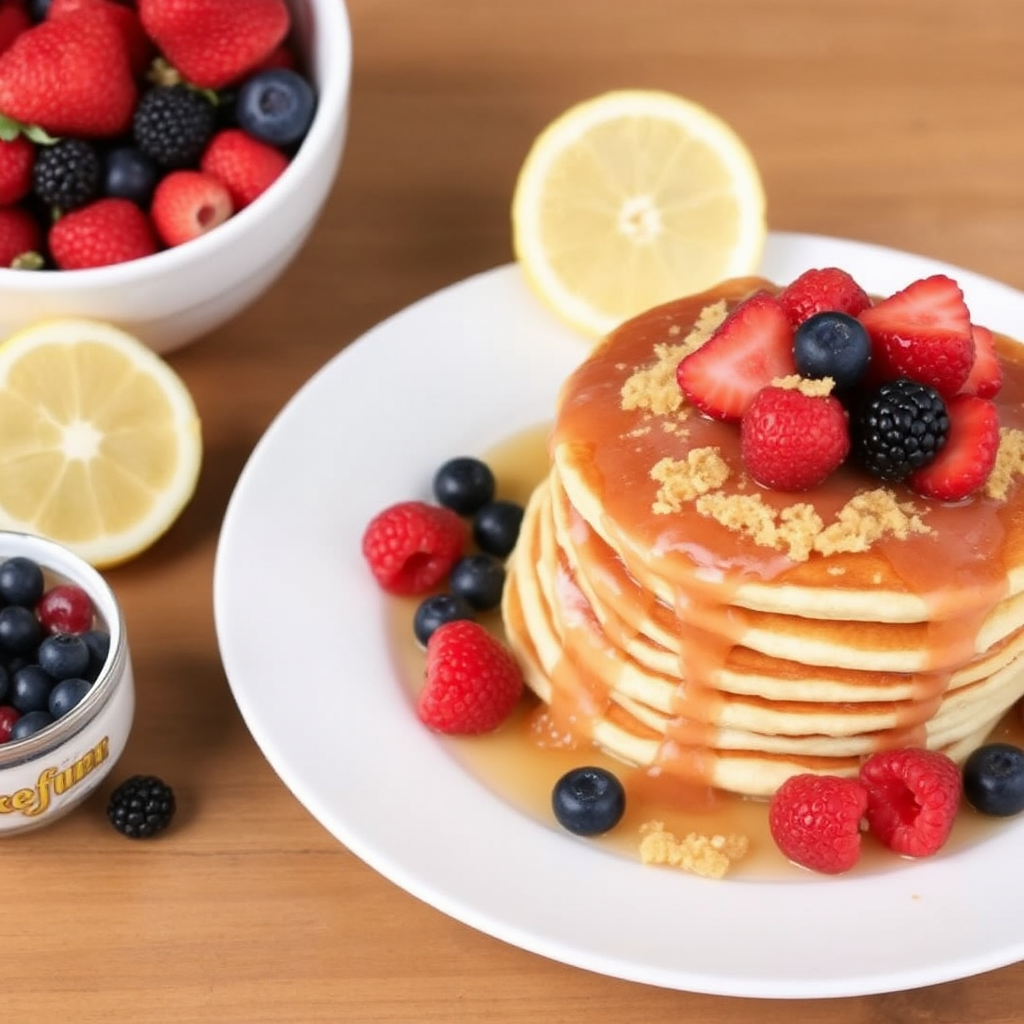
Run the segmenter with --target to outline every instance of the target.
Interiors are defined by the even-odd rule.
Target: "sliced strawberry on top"
[[[968,378],[974,359],[974,344],[969,313],[959,286],[948,276],[939,274],[918,280],[859,314],[858,318],[868,332],[872,342],[872,376],[879,381],[908,377],[932,386],[945,398],[956,394]]]
[[[986,328],[978,325],[972,325],[972,334],[975,350],[974,361],[970,372],[960,392],[983,398],[992,398],[1000,391],[1003,380],[1003,368],[996,351],[992,332]]]
[[[685,397],[702,412],[714,418],[732,421],[740,420],[756,394],[774,379],[796,373],[792,350],[793,336],[789,320],[779,301],[767,292],[757,292],[737,306],[703,345],[682,359],[677,368],[677,381]]]
[[[940,453],[932,462],[909,475],[906,480],[910,488],[922,496],[944,501],[957,501],[967,497],[983,486],[993,469],[1000,440],[998,411],[990,400],[964,394],[955,396],[946,402],[950,425],[947,441]]]
[[[867,294],[848,272],[834,267],[809,269],[799,276],[779,294],[779,300],[786,312],[794,329],[812,316],[822,312],[841,312],[855,317],[871,306],[871,300]]]

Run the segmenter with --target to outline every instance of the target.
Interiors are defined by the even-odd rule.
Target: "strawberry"
[[[109,265],[141,258],[157,251],[157,245],[149,220],[136,204],[129,200],[117,198],[103,198],[62,216],[50,229],[48,239],[51,256],[60,270],[84,269]]]
[[[92,17],[107,21],[119,32],[123,40],[132,73],[138,79],[148,68],[153,48],[134,9],[109,0],[51,0],[46,15],[46,19],[58,19],[83,9],[90,9]]]
[[[1000,391],[1003,380],[1003,369],[997,354],[992,332],[986,328],[978,325],[972,325],[971,330],[974,343],[974,360],[968,377],[961,389],[961,393],[975,395],[981,398],[992,398]]]
[[[231,197],[226,186],[212,175],[192,170],[175,170],[159,181],[154,192],[150,209],[150,216],[157,234],[167,246],[176,246],[199,237],[223,223],[231,216],[233,209]]]
[[[974,346],[969,313],[959,286],[949,277],[939,274],[913,282],[909,286],[860,313],[858,318],[867,330],[872,342],[872,376],[879,381],[908,377],[932,386],[945,398],[956,394],[967,380],[974,358]]]
[[[434,730],[448,734],[472,735],[493,731],[506,720],[520,699],[524,685],[521,669],[507,649],[481,625],[468,619],[445,623],[433,632],[427,644],[425,682],[417,703],[417,711],[421,721]]]
[[[56,19],[44,21],[23,32],[0,57],[0,112],[10,120],[39,127],[54,136],[73,135],[89,138],[119,135],[129,128],[137,95],[122,36],[110,22],[85,8]]]
[[[705,414],[718,419],[739,421],[759,390],[773,380],[793,373],[792,330],[785,312],[777,300],[766,292],[757,292],[737,306],[703,345],[679,361],[676,375],[678,384],[687,399]]]
[[[167,59],[187,81],[198,87],[217,89],[236,81],[263,61],[283,42],[290,29],[290,13],[283,0],[138,0],[138,11],[143,27]]]
[[[299,70],[294,51],[286,45],[282,44],[275,49],[270,54],[251,69],[251,73],[279,68],[294,70]]]
[[[846,271],[832,267],[820,269],[809,269],[799,276],[779,294],[779,301],[786,313],[794,329],[810,317],[821,312],[840,312],[855,317],[872,305],[868,295]]]
[[[28,138],[20,133],[8,141],[0,140],[0,206],[6,206],[18,202],[32,190],[32,173],[35,157],[35,148]]]
[[[467,539],[468,530],[464,520],[450,509],[417,501],[406,501],[388,507],[371,520],[362,537],[362,552],[373,574],[382,588],[393,594],[406,595],[422,594],[432,589],[444,579],[463,552]]]
[[[8,49],[18,36],[32,26],[31,19],[21,4],[15,0],[0,0],[0,53]]]
[[[822,873],[835,874],[845,872],[855,865],[860,856],[862,823],[868,804],[868,792],[864,785],[856,779],[806,773],[793,776],[782,784],[771,799],[769,807],[769,825],[771,834],[780,851],[796,864]]]
[[[221,181],[228,188],[235,210],[242,209],[258,197],[281,175],[288,165],[288,160],[280,151],[266,143],[256,139],[239,129],[224,129],[212,138],[201,159],[200,169]]]
[[[41,264],[42,232],[36,219],[26,210],[20,207],[0,207],[0,267],[11,267],[17,264],[29,267]]]
[[[961,790],[961,773],[956,763],[943,753],[915,748],[877,752],[862,764],[860,778],[868,797],[866,815],[870,829],[884,845],[905,856],[920,857],[933,854],[943,846],[951,831],[960,802]]]
[[[758,392],[741,420],[741,457],[750,476],[764,486],[781,491],[802,491],[817,486],[842,464],[849,452],[850,442],[846,410],[834,396],[806,394],[795,388],[768,386]]]
[[[935,459],[925,466],[911,473],[907,478],[907,486],[922,496],[943,501],[958,501],[968,496],[983,486],[994,466],[1000,440],[998,411],[990,400],[964,394],[955,396],[946,402],[950,426],[946,443]]]

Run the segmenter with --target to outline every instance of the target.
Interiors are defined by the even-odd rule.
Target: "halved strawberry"
[[[858,318],[867,330],[872,342],[872,377],[880,382],[901,377],[909,377],[933,387],[945,398],[956,394],[967,380],[974,358],[974,344],[969,313],[959,286],[948,276],[940,274],[917,280],[907,287],[859,314]]]
[[[992,332],[986,328],[978,325],[972,325],[972,334],[975,350],[974,361],[967,379],[961,389],[961,393],[973,395],[982,398],[992,398],[1000,391],[1003,380],[1003,368],[996,351]]]
[[[703,412],[714,418],[732,421],[740,420],[756,394],[774,379],[795,373],[792,348],[793,333],[786,313],[776,298],[766,292],[757,292],[738,305],[705,343],[680,361],[676,375],[679,386],[688,400]]]
[[[932,462],[908,475],[907,482],[911,489],[925,497],[946,501],[957,501],[967,497],[984,485],[994,465],[1000,439],[998,410],[990,400],[966,394],[954,396],[946,402],[950,425],[947,441],[941,452]]]

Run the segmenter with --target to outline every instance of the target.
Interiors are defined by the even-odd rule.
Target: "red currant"
[[[84,590],[74,584],[59,584],[47,590],[40,599],[36,607],[36,613],[43,627],[50,633],[68,633],[77,634],[84,633],[93,626],[94,608],[91,600]]]
[[[8,742],[12,729],[14,725],[20,717],[20,713],[15,708],[8,705],[0,706],[0,744]]]

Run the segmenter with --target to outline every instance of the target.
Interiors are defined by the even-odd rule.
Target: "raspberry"
[[[772,837],[782,853],[795,863],[821,873],[834,874],[845,872],[854,866],[859,858],[861,843],[861,823],[868,805],[868,790],[856,779],[806,773],[790,777],[775,793],[769,805],[769,824]]]
[[[521,670],[509,651],[481,625],[469,620],[457,620],[446,623],[435,630],[428,641],[426,656],[426,681],[417,705],[418,716],[426,725],[442,733],[468,735],[484,733],[496,729],[511,713],[521,696],[524,684]]]
[[[111,794],[107,809],[108,818],[115,829],[129,838],[149,838],[165,829],[170,823],[175,813],[176,803],[173,790],[159,778],[153,776],[135,775],[121,783]]]
[[[839,400],[829,395],[811,395],[794,388],[769,386],[759,391],[741,420],[741,456],[748,473],[764,486],[783,491],[803,491],[817,486],[844,461],[850,445],[846,413]]]
[[[961,773],[956,763],[942,753],[916,748],[876,752],[861,766],[860,779],[867,792],[868,801],[866,814],[870,829],[884,845],[905,856],[921,857],[933,854],[945,844],[953,825],[961,797]]]
[[[467,536],[467,526],[457,514],[449,509],[419,501],[407,501],[391,506],[380,513],[368,524],[362,539],[362,551],[371,571],[383,589],[397,595],[425,594],[442,581],[463,552]]]
[[[813,315],[824,312],[839,312],[855,317],[871,305],[871,301],[867,294],[848,273],[837,268],[809,269],[802,274],[780,293],[779,300],[794,329]]]

